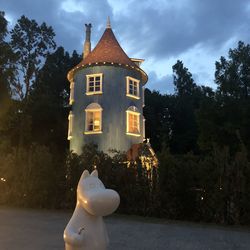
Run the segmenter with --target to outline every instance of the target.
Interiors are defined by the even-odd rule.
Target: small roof
[[[130,161],[135,161],[139,158],[141,158],[145,157],[152,160],[153,165],[154,167],[158,167],[159,161],[158,163],[158,159],[155,153],[150,144],[151,143],[145,142],[147,143],[143,142],[145,143],[133,144],[131,147],[127,152],[127,159]]]
[[[145,84],[147,81],[147,74],[137,65],[131,60],[123,50],[117,40],[110,26],[111,25],[108,25],[103,34],[101,38],[96,46],[93,51],[92,51],[76,66],[71,70],[69,71],[68,76],[69,81],[73,76],[74,71],[80,68],[85,67],[92,65],[103,64],[114,64],[131,68],[140,72],[142,76],[142,82]]]

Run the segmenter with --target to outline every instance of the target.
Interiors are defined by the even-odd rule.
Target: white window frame
[[[140,80],[134,78],[129,76],[127,76],[126,79],[126,96],[136,99],[140,99],[139,85],[140,81]],[[130,92],[130,81],[132,81],[133,85],[133,93],[136,88],[136,94],[137,92],[136,96],[135,94]]]
[[[86,95],[91,95],[100,94],[104,93],[102,91],[103,77],[103,73],[97,73],[99,74],[94,74],[86,75]],[[98,90],[96,90],[96,81],[97,83],[96,78],[99,77],[100,77],[100,89]],[[94,86],[90,86],[90,78],[94,77],[92,78],[94,78],[93,85]],[[93,91],[90,91],[90,87],[93,87]]]
[[[72,81],[70,84],[70,96],[69,103],[71,106],[74,102],[74,87],[75,83]]]
[[[68,135],[67,139],[70,140],[72,139],[73,123],[74,116],[72,111],[70,111],[68,117]]]
[[[85,110],[85,129],[84,134],[101,134],[102,132],[102,110],[103,110],[99,104],[93,103],[89,105],[88,106]],[[93,117],[95,112],[100,114],[100,121],[99,129],[95,130],[93,127],[93,130],[89,130],[89,125],[88,120],[90,113],[93,113]],[[94,121],[92,122],[94,123]],[[94,124],[92,125],[94,126]]]
[[[131,108],[130,106],[128,110],[126,110],[126,133],[127,135],[136,136],[138,137],[141,136],[140,131],[140,115],[142,115],[138,111],[136,107],[132,106]],[[137,118],[137,128],[138,132],[136,133],[132,131],[130,131],[130,127],[129,120],[130,115],[132,115]]]

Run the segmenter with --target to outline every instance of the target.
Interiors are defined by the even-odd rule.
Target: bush
[[[5,203],[13,205],[33,207],[46,208],[58,207],[58,200],[55,194],[59,194],[58,189],[62,189],[62,174],[58,172],[60,166],[60,162],[56,161],[53,155],[47,147],[33,144],[27,148],[12,148],[8,154],[6,155],[1,154],[1,160],[2,164],[0,170],[0,174],[6,181],[1,183],[5,192],[1,192],[1,203]],[[59,175],[61,178],[57,179]]]
[[[84,169],[91,171],[97,167],[100,178],[107,188],[115,189],[120,195],[121,201],[117,212],[140,215],[164,217],[168,219],[189,220],[234,224],[250,224],[250,165],[246,149],[242,144],[241,151],[232,156],[227,148],[222,148],[215,147],[211,153],[204,156],[189,153],[184,155],[174,155],[164,148],[159,155],[160,166],[156,169],[148,170],[142,167],[140,160],[128,163],[124,154],[117,152],[111,156],[98,150],[95,145],[85,145],[80,156],[69,151],[65,156],[57,153],[52,153],[48,147],[34,144],[28,147],[15,148],[3,143],[0,146],[0,189],[0,204],[7,204],[19,206],[43,208],[64,208],[73,209],[76,203],[76,188],[80,177]]]
[[[68,154],[66,167],[67,171],[66,175],[67,179],[66,198],[66,207],[74,207],[76,200],[76,189],[80,176],[84,169],[91,171],[96,168],[97,168],[100,178],[106,187],[116,190],[120,195],[121,200],[118,212],[143,215],[153,215],[155,211],[154,212],[155,203],[153,206],[150,202],[152,199],[152,182],[148,179],[146,170],[141,167],[140,161],[133,163],[131,163],[129,168],[124,154],[118,152],[114,153],[112,157],[109,155],[102,152],[98,151],[96,146],[91,144],[83,147],[82,155],[78,156],[72,152]]]

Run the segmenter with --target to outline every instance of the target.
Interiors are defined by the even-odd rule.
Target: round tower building
[[[147,75],[140,67],[141,59],[132,59],[128,57],[119,44],[114,34],[108,21],[107,26],[101,38],[95,48],[91,52],[90,43],[90,33],[91,25],[86,25],[86,31],[87,35],[84,47],[84,55],[83,60],[68,73],[68,79],[70,82],[70,103],[72,106],[69,116],[69,127],[68,138],[70,141],[70,150],[80,155],[83,145],[90,143],[98,144],[98,149],[108,153],[110,149],[113,149],[126,152],[135,144],[142,143],[145,138],[144,118],[143,116],[144,94],[143,87],[147,81]]]

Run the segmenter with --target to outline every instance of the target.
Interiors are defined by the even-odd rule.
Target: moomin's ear
[[[91,176],[96,177],[98,177],[98,171],[95,169],[91,174]]]
[[[88,170],[84,170],[84,172],[82,174],[81,179],[84,179],[90,175]]]

